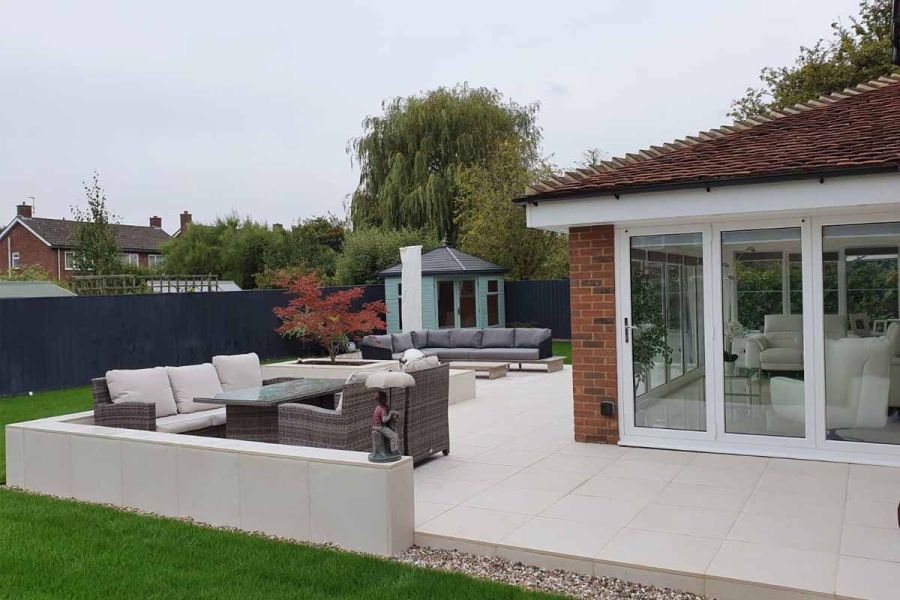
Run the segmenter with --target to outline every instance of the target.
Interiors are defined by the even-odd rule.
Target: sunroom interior
[[[709,234],[719,268],[704,268],[704,241],[702,232],[631,236],[629,275],[632,323],[631,366],[634,394],[634,428],[709,431],[707,402],[710,391],[720,399],[720,427],[724,433],[810,439],[815,429],[808,406],[816,393],[812,388],[810,347],[823,354],[825,440],[900,445],[900,301],[898,271],[900,256],[900,221],[823,225],[816,230],[821,242],[821,260],[804,260],[804,234],[799,226],[728,230],[726,225]],[[721,354],[708,361],[704,330],[706,319],[717,319],[716,335],[721,336]],[[815,346],[805,343],[804,334],[813,323],[820,323],[821,333]],[[704,272],[716,275],[719,294],[704,294]],[[819,301],[804,297],[804,280],[817,282]],[[804,306],[819,307],[820,319],[804,319]],[[704,306],[705,297],[720,299],[720,311]],[[818,277],[804,277],[804,269],[818,269]],[[717,378],[706,371],[718,359]]]

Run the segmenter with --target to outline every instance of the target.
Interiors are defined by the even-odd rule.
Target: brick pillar
[[[601,417],[601,401],[607,400],[617,403],[616,320],[615,303],[614,229],[612,225],[571,228],[569,234],[570,258],[570,287],[575,441],[615,444],[618,440],[618,417]]]

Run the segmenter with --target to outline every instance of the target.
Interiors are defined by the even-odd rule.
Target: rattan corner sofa
[[[94,423],[103,426],[171,433],[183,433],[220,437],[225,437],[226,408],[214,405],[193,403],[193,396],[212,397],[205,394],[258,385],[267,385],[293,379],[284,377],[262,380],[257,354],[212,357],[214,362],[184,367],[160,367],[127,371],[108,371],[106,377],[95,378],[91,382],[93,401]],[[121,380],[122,376],[155,377],[156,388],[149,391],[145,390],[139,401],[117,399],[110,389],[108,377],[112,376]],[[206,385],[195,383],[198,372],[205,377]],[[178,386],[186,377],[195,379],[187,382],[186,390]],[[228,369],[238,362],[240,366],[238,371]],[[171,398],[172,402],[166,403],[165,397]]]

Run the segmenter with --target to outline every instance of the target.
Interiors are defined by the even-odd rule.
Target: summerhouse
[[[504,275],[508,269],[450,247],[443,246],[421,255],[421,285],[422,327],[427,329],[471,327],[482,327],[505,326]],[[402,331],[401,310],[404,292],[401,285],[402,265],[399,263],[379,273],[384,278],[388,332],[394,333]]]

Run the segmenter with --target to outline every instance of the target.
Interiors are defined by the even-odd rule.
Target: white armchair
[[[763,334],[748,335],[744,361],[748,367],[761,369],[765,371],[802,371],[804,367],[803,346],[803,314],[783,315],[765,315]],[[825,337],[831,339],[839,339],[846,336],[847,328],[847,319],[845,315],[831,314],[824,316]]]
[[[767,371],[803,371],[803,324],[802,315],[766,315],[764,321],[764,329],[762,334],[756,334],[748,337],[745,361],[748,367],[761,369]]]

